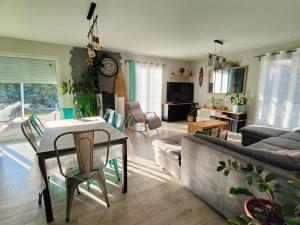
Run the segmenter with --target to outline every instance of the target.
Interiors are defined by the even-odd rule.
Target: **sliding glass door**
[[[136,99],[141,105],[143,112],[156,112],[157,116],[161,117],[162,111],[162,84],[163,66],[154,64],[144,63],[136,63]]]

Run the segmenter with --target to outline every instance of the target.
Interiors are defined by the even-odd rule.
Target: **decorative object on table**
[[[65,94],[73,95],[73,102],[75,106],[75,116],[78,117],[88,117],[95,116],[99,115],[99,105],[97,95],[97,88],[95,87],[93,70],[89,67],[86,72],[87,73],[82,74],[81,79],[77,82],[73,82],[72,84],[70,80],[67,82],[63,82],[60,88],[60,93]]]
[[[234,113],[238,113],[238,112],[242,113],[246,112],[246,107],[248,99],[247,98],[245,95],[239,93],[237,94],[229,95],[230,97],[229,96],[229,101],[232,106],[232,110]]]
[[[180,67],[178,71],[181,75],[182,74],[185,72],[185,68],[181,67],[181,69]]]
[[[143,112],[139,103],[140,102],[126,102],[126,107],[128,111],[128,120],[127,118],[128,127],[132,130],[139,132],[146,132],[148,127],[150,131],[158,128],[161,127],[161,121],[159,117],[157,116],[155,112],[149,112],[143,113]],[[142,126],[141,130],[136,127],[140,125]]]
[[[297,192],[294,192],[289,189],[277,188],[273,185],[277,178],[276,174],[270,173],[266,173],[263,166],[259,165],[255,166],[249,163],[246,166],[234,160],[229,159],[228,162],[220,161],[216,171],[223,172],[224,176],[228,176],[232,171],[244,174],[245,176],[245,183],[249,186],[255,185],[257,190],[266,196],[266,198],[257,198],[249,189],[242,187],[230,187],[230,195],[244,195],[250,197],[244,203],[244,210],[246,215],[242,215],[232,219],[228,219],[228,222],[233,225],[282,225],[284,224],[289,225],[300,225],[300,219],[299,215],[300,211],[300,197],[299,193],[300,185],[300,173],[298,172],[294,173],[295,180],[288,182],[291,184],[291,188]],[[293,199],[299,204],[295,208],[290,204],[282,204],[278,202],[276,194],[284,195],[286,201]]]
[[[202,87],[203,83],[203,75],[204,77],[203,72],[203,67],[200,68],[199,77],[199,86]]]
[[[190,111],[187,116],[187,120],[188,122],[192,122],[196,121],[197,111],[196,105],[195,103],[191,105],[190,110]]]

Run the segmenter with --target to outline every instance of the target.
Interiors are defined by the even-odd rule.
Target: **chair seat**
[[[79,167],[70,167],[72,168],[67,168],[66,171],[66,175],[69,177],[73,177],[77,176],[82,178],[89,178],[85,175],[87,174],[81,175],[78,176],[79,173],[80,175],[80,172]],[[101,162],[96,162],[98,163],[94,163],[93,167],[93,171],[94,171],[98,170],[103,169],[105,168],[104,164]],[[90,174],[91,176],[93,172]]]

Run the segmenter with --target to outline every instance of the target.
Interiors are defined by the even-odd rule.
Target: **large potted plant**
[[[229,99],[231,106],[232,104],[232,111],[236,113],[239,112],[244,113],[242,112],[246,112],[246,108],[247,102],[248,100],[246,96],[240,93],[232,95],[231,94]]]
[[[88,117],[95,116],[99,115],[99,104],[97,94],[97,90],[94,84],[94,81],[92,72],[88,70],[86,73],[82,74],[80,80],[76,82],[77,81],[71,82],[70,80],[67,82],[63,82],[60,88],[60,92],[63,94],[72,94],[73,96],[73,101],[75,108],[75,110],[77,117]]]
[[[275,194],[278,193],[285,194],[287,200],[291,199],[295,200],[300,204],[300,197],[298,193],[292,192],[285,189],[275,189],[272,183],[276,179],[276,175],[272,173],[264,173],[264,169],[261,165],[255,166],[251,164],[243,165],[234,160],[229,159],[227,163],[224,161],[220,161],[216,171],[220,172],[223,171],[224,175],[227,176],[233,171],[244,174],[245,183],[248,185],[255,185],[258,191],[265,194],[266,198],[258,198],[250,191],[246,188],[242,187],[230,187],[230,195],[244,195],[249,197],[244,203],[244,208],[245,214],[227,221],[233,225],[281,225],[285,224],[288,225],[300,225],[300,219],[299,215],[300,211],[300,206],[292,207],[289,203],[285,204],[281,204],[276,201]],[[295,180],[289,182],[295,190],[300,190],[300,173],[295,173]]]

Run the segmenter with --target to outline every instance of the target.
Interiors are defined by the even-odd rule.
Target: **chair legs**
[[[120,172],[119,174],[117,159],[113,159],[109,160],[109,165],[114,168],[115,174],[115,175],[118,179],[119,182],[120,180]]]
[[[67,179],[66,183],[67,189],[67,199],[66,216],[66,222],[69,222],[70,215],[73,199],[75,189],[78,185],[78,181],[77,183],[76,178],[74,179],[70,178],[72,179]]]
[[[104,172],[102,170],[95,178],[98,182],[104,196],[107,206],[108,207],[109,207],[109,203],[107,191],[106,185]]]

